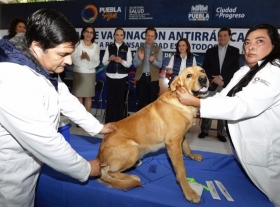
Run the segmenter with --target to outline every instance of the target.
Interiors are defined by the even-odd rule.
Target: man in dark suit
[[[231,37],[231,30],[226,27],[222,27],[218,33],[218,45],[214,47],[207,50],[205,56],[202,66],[205,70],[208,77],[211,83],[209,89],[209,95],[207,96],[212,96],[221,91],[229,82],[233,76],[235,72],[239,69],[239,49],[229,45],[228,43]],[[211,126],[212,120],[203,118],[201,124],[201,133],[197,136],[200,138],[205,138],[205,136],[208,136],[208,133]],[[223,132],[224,128],[224,120],[217,120],[217,137],[220,141],[225,142],[227,141],[225,137]]]

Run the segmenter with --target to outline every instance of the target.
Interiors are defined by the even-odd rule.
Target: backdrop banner
[[[279,29],[280,27],[280,16],[279,12],[280,8],[279,0],[273,0],[263,3],[263,0],[244,0],[240,1],[228,0],[229,1],[219,0],[212,1],[206,0],[189,0],[185,1],[179,0],[143,0],[139,1],[123,0],[116,1],[112,0],[95,1],[89,0],[72,0],[74,1],[54,2],[48,2],[17,4],[2,4],[0,8],[1,10],[0,27],[0,38],[7,34],[7,30],[9,22],[12,18],[17,17],[27,19],[29,15],[41,8],[50,8],[58,10],[66,16],[76,29],[78,35],[80,35],[81,29],[87,25],[93,25],[96,29],[96,38],[95,42],[101,47],[100,60],[102,61],[103,56],[106,46],[113,42],[113,34],[116,27],[122,27],[125,31],[125,42],[131,49],[133,57],[138,47],[145,43],[145,29],[148,27],[155,27],[157,31],[157,36],[155,43],[162,48],[163,54],[163,64],[161,70],[159,70],[161,93],[166,89],[168,80],[165,76],[165,69],[169,62],[169,60],[176,50],[176,43],[181,38],[187,38],[191,46],[191,52],[195,55],[198,65],[202,65],[206,50],[215,46],[218,42],[218,30],[222,27],[229,27],[233,33],[229,44],[238,48],[240,52],[240,66],[244,65],[244,58],[242,47],[246,33],[250,27],[260,23],[270,23]],[[136,98],[135,89],[135,68],[131,65],[128,80],[131,85],[129,102],[132,107],[128,110],[134,111]],[[101,64],[97,70],[97,79],[106,81],[106,68]],[[67,78],[72,78],[72,67],[68,65],[65,69]],[[105,91],[103,100],[106,101],[106,83],[105,86]]]
[[[231,28],[248,28],[256,24],[263,23],[271,23],[280,29],[280,22],[279,13],[280,7],[279,0],[270,0],[264,3],[263,0],[244,0],[240,1],[230,0],[217,0],[213,1],[205,0],[189,0],[185,1],[179,0],[143,0],[139,1],[123,0],[104,0],[100,1],[84,0],[77,0],[73,1],[30,3],[20,4],[1,4],[1,29],[7,29],[8,25],[10,19],[16,16],[26,18],[35,11],[42,8],[52,8],[60,11],[73,23],[76,28],[81,28],[87,24],[93,24],[96,28],[117,27],[149,27],[147,26],[174,28],[219,28],[223,26],[227,26]]]

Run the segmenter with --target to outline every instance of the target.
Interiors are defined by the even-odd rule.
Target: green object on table
[[[197,183],[200,184],[193,178],[187,178],[188,181],[193,183]],[[202,185],[205,190],[210,191],[210,190],[207,186],[203,185]]]

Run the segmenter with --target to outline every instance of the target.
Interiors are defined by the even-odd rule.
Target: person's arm
[[[174,59],[174,55],[172,55],[167,66],[166,67],[166,71],[168,74],[172,74],[173,73]]]
[[[108,47],[107,45],[103,58],[102,63],[104,66],[108,66],[108,65],[110,61],[109,60],[109,54]]]
[[[161,69],[163,60],[163,54],[161,48],[160,48],[157,59],[155,59],[152,63],[154,66],[160,69]]]
[[[212,81],[213,77],[212,78],[212,73],[210,72],[211,70],[211,65],[209,57],[210,56],[209,51],[208,49],[205,54],[205,55],[204,59],[202,63],[202,67],[205,71],[210,82]]]
[[[189,106],[200,107],[200,99],[193,96],[194,95],[189,94],[185,88],[180,88],[180,89],[176,91],[177,98],[178,98],[181,103],[187,106]]]
[[[133,65],[136,69],[137,68],[141,65],[144,60],[145,59],[140,59],[139,55],[140,51],[139,48],[138,48],[134,56],[133,61]]]
[[[89,161],[89,162],[91,169],[89,176],[97,176],[101,174],[101,166],[100,162],[96,159],[92,160]]]
[[[6,131],[5,133],[12,136],[21,146],[23,148],[40,161],[48,165],[58,171],[81,181],[86,181],[91,171],[90,163],[75,152],[61,134],[57,132],[59,113],[58,103],[55,97],[58,96],[57,92],[52,87],[48,80],[44,80],[44,78],[34,74],[30,69],[24,66],[6,64],[6,66],[2,65],[5,68],[9,68],[10,71],[0,77],[1,86],[0,91],[1,97],[7,97],[0,99],[0,123]],[[20,100],[20,105],[18,104],[18,100]],[[27,78],[29,81],[25,82]]]
[[[103,126],[92,114],[87,112],[85,109],[85,107],[81,104],[80,103],[76,97],[71,94],[68,88],[63,82],[59,80],[58,87],[59,98],[59,102],[61,110],[61,113],[66,116],[70,119],[75,123],[79,125],[91,135],[93,136],[98,133],[102,130]]]
[[[130,48],[129,47],[127,53],[126,57],[127,55],[126,60],[127,61],[123,60],[121,64],[125,67],[128,68],[132,65],[132,56]]]
[[[239,49],[231,46],[232,47],[231,50],[232,52],[230,62],[227,63],[227,65],[226,69],[222,74],[222,79],[226,86],[228,84],[233,76],[234,73],[240,68],[239,63],[239,59],[240,55],[239,53]]]
[[[58,87],[58,91],[60,95],[60,99],[59,97],[60,103],[61,113],[66,116],[74,122],[78,124],[80,126],[91,135],[93,136],[97,134],[105,134],[109,133],[113,131],[111,124],[112,123],[108,123],[104,125],[97,120],[93,115],[85,110],[84,106],[80,103],[76,97],[71,94],[68,88],[65,83],[62,82],[59,77]]]
[[[193,56],[193,66],[197,66],[197,64],[195,56]]]
[[[100,62],[100,49],[99,45],[96,44],[96,43],[92,43],[94,44],[94,48],[90,50],[90,56],[89,67],[92,68],[97,68],[95,67],[99,66]]]
[[[262,79],[260,80],[270,80],[269,84],[266,84],[262,81],[255,81],[253,80],[245,87],[239,92],[232,97],[227,96],[227,94],[239,81],[248,71],[247,68],[249,67],[245,67],[240,70],[234,75],[233,79],[221,93],[217,93],[215,96],[201,99],[199,100],[193,97],[185,91],[185,93],[177,92],[179,100],[185,105],[189,105],[197,107],[201,107],[200,108],[201,117],[206,118],[216,119],[233,120],[238,120],[242,119],[251,118],[259,115],[269,108],[271,108],[280,101],[280,93],[278,89],[280,88],[280,84],[279,80],[280,76],[280,72],[278,67],[272,66],[270,64],[260,71]],[[256,76],[258,77],[258,72]]]
[[[78,66],[81,60],[81,56],[82,52],[80,48],[80,46],[81,42],[80,44],[75,46],[75,50],[74,51],[71,55],[73,64]]]

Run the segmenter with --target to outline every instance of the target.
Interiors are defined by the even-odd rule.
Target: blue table
[[[147,155],[142,161],[142,165],[136,168],[131,169],[128,173],[137,174],[141,179],[143,186],[128,190],[120,190],[112,188],[108,188],[105,184],[99,183],[96,179],[92,178],[86,183],[82,183],[58,172],[45,165],[43,166],[36,192],[36,202],[35,207],[108,207],[112,206],[123,207],[131,206],[132,207],[140,207],[173,206],[175,207],[198,206],[189,202],[185,199],[179,186],[176,182],[175,176],[169,159],[166,150],[163,149],[156,153]],[[234,200],[234,202],[227,201],[215,184],[214,184],[220,196],[221,200],[214,200],[209,191],[203,190],[199,207],[203,207],[207,206],[212,207],[246,207],[250,206],[273,207],[273,206],[266,196],[255,187],[244,173],[232,155],[228,155],[206,152],[194,151],[203,155],[203,161],[199,162],[184,158],[184,162],[187,170],[187,176],[193,178],[200,184],[206,185],[206,181],[220,180]],[[94,159],[97,154],[101,139],[75,135],[71,135],[70,143],[77,152],[87,160]]]

